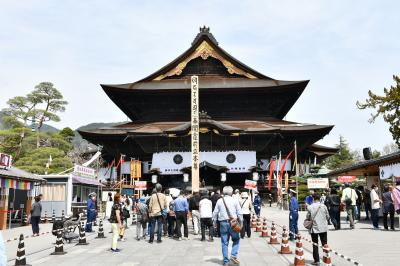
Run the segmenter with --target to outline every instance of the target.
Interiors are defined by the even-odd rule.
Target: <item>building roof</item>
[[[42,178],[34,174],[30,173],[18,168],[14,167],[9,167],[11,168],[3,169],[5,168],[0,168],[0,177],[5,178],[19,179],[22,180],[38,182],[46,182],[45,179]]]
[[[394,163],[400,162],[400,151],[382,156],[378,158],[363,161],[347,166],[328,172],[327,176],[350,175],[355,175],[360,176],[366,174],[374,174],[379,173],[379,166]]]

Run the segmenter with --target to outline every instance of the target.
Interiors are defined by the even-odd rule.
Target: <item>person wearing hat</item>
[[[290,190],[290,194],[289,213],[289,239],[290,241],[294,241],[295,239],[295,235],[299,234],[298,233],[298,202],[296,196],[297,192],[291,189]]]
[[[247,192],[242,192],[241,195],[240,204],[243,216],[243,226],[240,235],[242,240],[247,232],[247,237],[250,238],[251,236],[251,223],[250,221],[251,217],[251,213],[254,212],[254,208],[252,203]]]
[[[95,194],[94,192],[89,194],[89,198],[87,202],[87,222],[85,228],[85,232],[93,232],[92,227],[92,226],[96,219],[96,192]]]

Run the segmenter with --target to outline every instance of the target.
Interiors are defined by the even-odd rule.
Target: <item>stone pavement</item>
[[[127,241],[118,243],[123,252],[115,254],[109,251],[111,243],[110,225],[106,221],[104,229],[107,239],[95,239],[96,233],[87,234],[87,240],[90,244],[86,246],[78,246],[74,244],[65,244],[64,248],[67,254],[62,256],[49,256],[54,250],[55,237],[50,234],[25,240],[25,247],[27,255],[27,263],[34,265],[96,265],[186,265],[221,265],[222,256],[219,237],[213,242],[201,242],[198,236],[190,235],[190,241],[180,241],[164,238],[161,244],[150,244],[142,240],[135,241],[135,226],[131,226],[126,232]],[[344,230],[328,232],[328,243],[332,248],[345,255],[353,258],[365,265],[383,265],[383,258],[386,265],[396,265],[399,257],[400,244],[399,237],[400,231],[393,232],[373,231],[370,224],[358,223],[355,230],[349,230],[343,215],[342,220]],[[239,258],[242,265],[289,265],[293,263],[294,255],[278,255],[279,245],[274,246],[268,245],[266,238],[261,238],[253,232],[250,239],[246,238],[240,242]],[[282,226],[288,224],[288,212],[273,208],[263,208],[262,215]],[[14,265],[15,258],[18,241],[14,241],[6,244],[7,254],[9,261],[9,265]],[[21,233],[31,234],[30,226],[2,232],[5,239],[17,236]],[[312,261],[312,245],[304,241],[303,242],[307,264]],[[337,256],[332,254],[333,265],[354,265]],[[306,212],[301,212],[299,220],[300,233],[304,236],[309,237],[302,225]],[[40,226],[43,232],[51,229],[51,224],[45,224]],[[294,243],[290,243],[290,248],[294,253]],[[279,233],[282,229],[277,227]]]

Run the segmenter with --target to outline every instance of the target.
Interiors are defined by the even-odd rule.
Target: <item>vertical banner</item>
[[[196,192],[199,191],[199,165],[200,159],[199,130],[199,87],[198,76],[192,76],[191,79],[191,142],[192,164],[192,192]]]

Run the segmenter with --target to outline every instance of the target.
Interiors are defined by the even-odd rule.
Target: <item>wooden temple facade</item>
[[[202,177],[207,185],[217,185],[220,181],[219,174],[223,171],[227,172],[226,182],[240,186],[247,179],[251,178],[251,167],[263,164],[281,152],[283,159],[292,149],[296,140],[299,156],[320,160],[334,153],[336,149],[313,144],[330,132],[333,126],[286,121],[284,118],[298,99],[308,84],[309,80],[291,81],[277,80],[262,74],[240,62],[222,49],[207,27],[202,27],[193,41],[191,47],[174,60],[159,70],[145,78],[133,83],[113,85],[101,85],[108,97],[130,118],[130,122],[111,127],[79,132],[88,141],[103,146],[103,156],[106,161],[117,160],[121,154],[147,162],[159,171],[159,181],[167,186],[181,186],[183,181],[183,171],[185,167],[186,153],[190,152],[191,131],[190,118],[190,76],[195,75],[199,76],[200,128],[200,148],[204,155],[200,159],[203,163]],[[151,180],[144,167],[144,180]],[[243,151],[252,152],[247,156],[236,154]],[[238,161],[242,156],[244,161],[241,165]],[[164,166],[170,162],[170,171]]]

